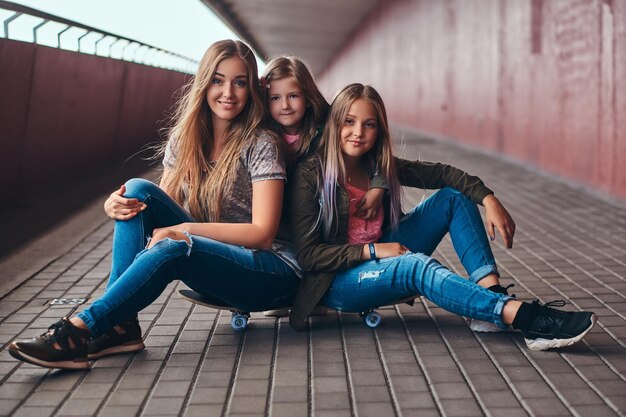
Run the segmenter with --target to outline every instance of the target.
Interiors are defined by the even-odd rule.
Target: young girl
[[[498,214],[487,213],[494,218],[503,217],[505,211],[482,181],[451,166],[394,158],[385,109],[381,98],[371,86],[352,84],[342,89],[333,102],[318,154],[300,164],[292,177],[289,193],[289,215],[299,262],[307,273],[299,289],[290,317],[290,324],[297,329],[305,328],[308,311],[318,303],[340,310],[356,312],[383,305],[417,294],[454,313],[494,324],[503,329],[510,326],[521,331],[530,349],[537,350],[566,346],[580,340],[593,326],[597,317],[591,312],[563,312],[535,301],[531,304],[518,301],[499,291],[493,291],[478,284],[496,273],[495,265],[475,203],[484,203],[487,211],[500,210]],[[365,230],[355,221],[353,203],[367,188],[370,172],[377,170],[386,176],[389,184],[389,197],[373,225]],[[456,275],[429,256],[448,229],[458,254],[469,275],[469,280]],[[400,209],[400,185],[433,189],[445,187],[403,218]]]
[[[260,130],[264,114],[255,58],[251,50],[242,42],[226,40],[215,43],[206,51],[191,85],[179,105],[163,162],[165,167],[159,188],[147,180],[133,179],[111,195],[105,204],[105,212],[116,221],[113,245],[113,261],[109,284],[105,293],[88,308],[70,319],[64,318],[51,326],[48,332],[34,339],[12,343],[9,349],[12,356],[40,366],[69,369],[89,368],[88,359],[126,351],[135,351],[143,348],[137,313],[155,300],[172,280],[180,279],[197,292],[216,297],[243,310],[254,311],[290,305],[300,280],[297,264],[287,247],[275,240],[279,223],[286,172],[281,140]]]
[[[329,108],[328,103],[319,90],[307,66],[299,58],[288,56],[279,56],[269,61],[261,78],[268,109],[269,124],[278,135],[282,136],[288,148],[288,159],[291,166],[295,166],[317,150]],[[356,204],[359,209],[357,215],[366,221],[371,219],[381,205],[387,184],[384,176],[373,174],[370,186],[363,196]]]

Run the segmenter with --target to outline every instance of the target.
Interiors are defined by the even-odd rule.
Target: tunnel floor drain
[[[53,306],[64,305],[64,306],[71,305],[80,305],[86,302],[88,298],[57,298],[50,301],[49,305]]]

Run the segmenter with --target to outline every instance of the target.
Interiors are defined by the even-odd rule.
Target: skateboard
[[[246,312],[236,308],[215,297],[200,294],[192,290],[183,289],[178,291],[182,297],[195,304],[217,309],[223,309],[231,312],[231,326],[234,330],[241,331],[246,328],[250,317],[250,312]],[[367,326],[371,328],[376,328],[382,323],[382,317],[375,309],[379,307],[375,307],[362,312],[357,312]],[[413,305],[415,298],[419,295],[415,295],[397,301],[384,306],[390,306],[405,303]]]
[[[231,312],[231,327],[237,331],[242,331],[247,327],[250,316],[250,312],[246,312],[236,308],[221,300],[215,297],[200,294],[192,290],[186,289],[182,289],[178,291],[182,297],[193,303],[216,309],[223,309]]]

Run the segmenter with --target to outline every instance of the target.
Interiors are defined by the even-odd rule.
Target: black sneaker
[[[551,306],[563,307],[566,303],[562,300],[558,300],[541,305],[537,300],[532,303],[533,313],[533,318],[527,330],[521,330],[529,349],[538,351],[568,346],[580,341],[590,330],[597,320],[597,316],[591,312],[570,312],[558,310]]]
[[[499,327],[495,324],[490,322],[479,320],[473,319],[469,319],[469,325],[471,330],[475,332],[485,332],[489,333],[500,332],[511,332],[516,330],[509,326],[505,329]],[[514,287],[515,284],[511,284],[505,287],[498,284],[488,287],[487,289],[493,292],[509,296],[508,289]],[[516,298],[516,294],[512,294],[511,297]]]
[[[9,351],[10,355],[17,359],[36,365],[49,368],[68,369],[89,369],[89,364],[87,354],[87,342],[90,338],[91,334],[88,330],[84,330],[72,325],[68,318],[64,318],[49,327],[47,332],[33,339],[12,342],[9,347]]]
[[[87,344],[88,354],[88,359],[92,360],[100,358],[105,356],[122,353],[128,353],[140,351],[145,348],[142,338],[142,332],[137,318],[133,318],[125,321],[113,327],[106,333],[101,336],[90,339]]]

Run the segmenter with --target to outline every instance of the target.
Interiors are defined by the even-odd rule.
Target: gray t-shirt
[[[252,184],[257,181],[272,180],[278,179],[286,182],[286,165],[284,153],[284,146],[280,141],[280,139],[261,131],[251,145],[243,149],[239,159],[236,177],[230,194],[224,197],[221,205],[220,222],[227,223],[252,223]],[[301,271],[289,242],[276,239],[272,246],[272,250],[288,264],[300,276]],[[163,162],[164,167],[171,169],[174,165],[177,156],[176,139],[170,139],[167,144]],[[185,185],[183,192],[186,200],[189,191]],[[187,201],[184,201],[184,207],[188,209]]]

